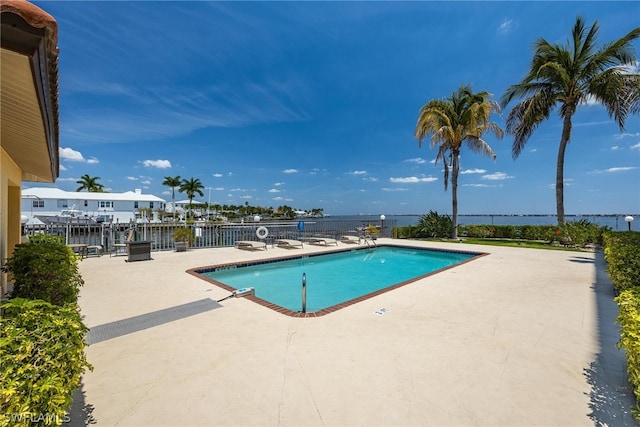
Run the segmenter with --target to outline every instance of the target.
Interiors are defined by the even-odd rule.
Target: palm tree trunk
[[[564,169],[564,160],[566,148],[570,138],[572,126],[571,117],[570,115],[565,115],[563,123],[563,130],[558,152],[556,179],[556,202],[558,226],[563,227],[565,224],[564,201],[564,177],[563,173]]]
[[[173,222],[175,223],[176,206],[175,205],[175,187],[172,187],[172,199],[173,205],[172,203],[173,213]]]
[[[458,238],[458,210],[457,191],[458,183],[459,161],[458,162],[459,153],[454,152],[452,158],[452,175],[451,179],[452,187],[452,231],[451,236],[454,240]]]

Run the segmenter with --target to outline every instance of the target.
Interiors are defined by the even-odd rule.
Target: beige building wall
[[[16,244],[20,243],[21,233],[20,211],[21,195],[21,182],[22,172],[15,162],[11,158],[1,146],[0,149],[0,259],[3,265],[6,260],[11,255]],[[7,275],[3,273],[0,276],[0,285],[3,297],[7,291]]]

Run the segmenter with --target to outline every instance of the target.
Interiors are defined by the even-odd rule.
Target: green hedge
[[[614,287],[619,293],[615,300],[618,304],[619,310],[617,321],[620,325],[620,338],[619,347],[625,349],[627,361],[627,369],[629,380],[633,387],[636,398],[636,407],[633,411],[634,418],[640,423],[640,232],[609,232],[604,234],[604,249],[608,272]]]
[[[72,392],[80,386],[80,377],[86,368],[93,369],[88,363],[84,354],[86,329],[76,305],[55,306],[44,301],[16,298],[2,305],[3,317],[0,332],[0,426],[58,425],[69,420],[67,412],[72,402]]]
[[[619,291],[636,287],[640,287],[640,233],[636,232],[609,232],[604,235],[605,248],[604,251],[608,267],[608,272],[615,288]]]
[[[564,227],[560,227],[552,225],[486,225],[482,224],[460,225],[458,228],[460,236],[476,238],[495,238],[512,239],[535,240],[551,242],[567,243],[578,246],[584,246],[588,244],[602,244],[602,237],[603,233],[609,231],[609,227],[604,227],[585,221],[568,222]]]
[[[80,287],[85,283],[78,271],[77,258],[71,249],[63,243],[59,237],[44,235],[36,235],[27,243],[20,244],[15,247],[12,255],[2,267],[2,271],[9,274],[13,284],[12,298],[40,299],[56,305],[62,305],[70,303],[76,303]]]
[[[636,400],[636,407],[633,411],[633,415],[636,421],[640,422],[640,288],[623,290],[615,299],[619,307],[619,313],[617,321],[620,325],[620,330],[621,338],[618,346],[625,349],[627,361],[627,370],[630,382],[634,389]]]
[[[603,227],[583,221],[567,223],[564,228],[551,225],[497,225],[475,224],[458,226],[458,233],[459,237],[480,238],[515,239],[543,241],[551,243],[555,242],[583,247],[589,244],[602,244],[603,234],[611,230],[607,227]],[[397,228],[397,237],[402,238],[422,238],[446,237],[450,235],[440,230],[448,231],[446,226],[432,218],[424,216],[417,225],[402,227]]]

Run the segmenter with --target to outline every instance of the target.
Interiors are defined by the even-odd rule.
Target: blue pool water
[[[468,260],[480,254],[470,253],[446,252],[421,249],[382,246],[372,250],[358,250],[298,258],[291,260],[264,263],[233,268],[227,267],[200,273],[212,279],[237,289],[253,286],[257,297],[292,311],[301,311],[302,275],[306,273],[307,295],[307,312],[315,312],[434,272]]]

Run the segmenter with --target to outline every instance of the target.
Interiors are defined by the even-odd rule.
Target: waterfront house
[[[118,223],[141,222],[157,222],[161,220],[159,213],[165,209],[165,200],[150,194],[145,194],[139,189],[122,193],[65,191],[57,188],[37,187],[22,189],[22,215],[27,218],[27,224],[38,224],[54,222],[74,221],[109,222]]]

